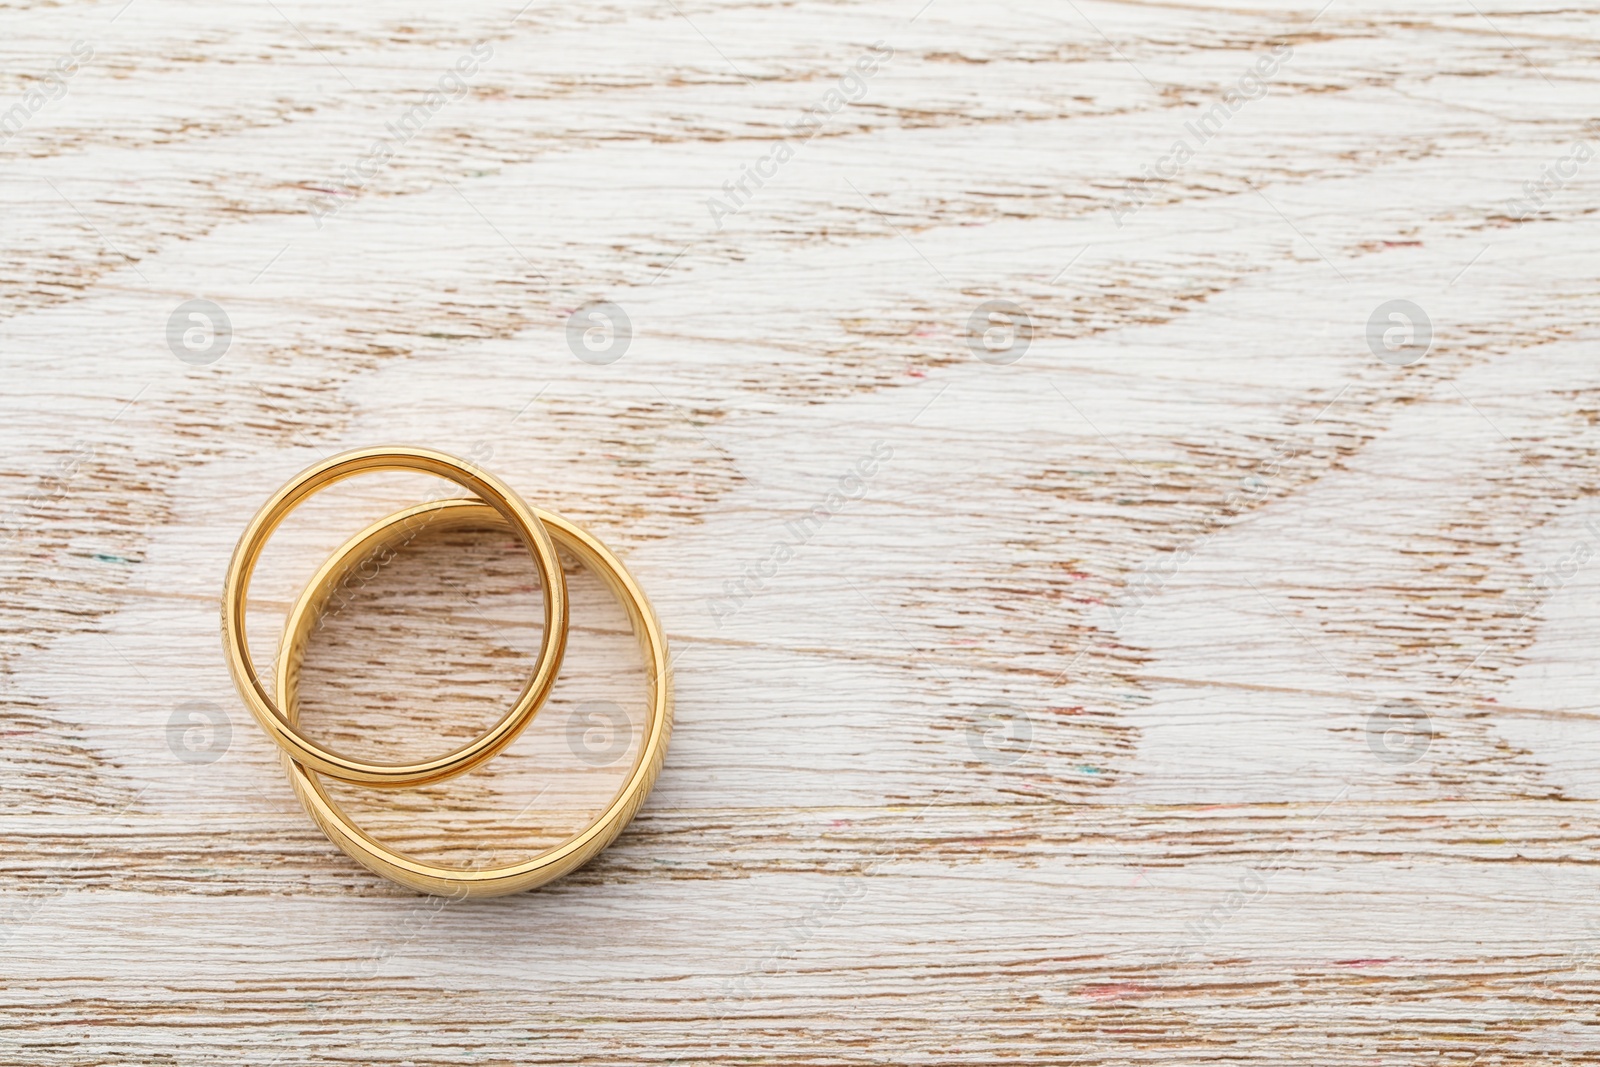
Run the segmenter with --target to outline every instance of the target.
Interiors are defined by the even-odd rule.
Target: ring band
[[[241,537],[229,564],[222,606],[223,635],[230,671],[243,699],[268,735],[296,762],[339,779],[377,787],[396,788],[439,781],[464,772],[497,754],[513,741],[543,703],[554,684],[565,649],[568,623],[567,591],[557,552],[537,513],[500,480],[440,451],[407,447],[379,447],[346,452],[309,467],[276,492],[256,514]],[[508,713],[479,738],[436,759],[396,764],[372,762],[341,755],[304,737],[267,692],[251,659],[246,631],[246,609],[252,573],[270,535],[297,504],[323,487],[364,471],[417,471],[445,478],[472,492],[519,535],[532,554],[543,586],[544,625],[538,657],[529,681]],[[328,573],[326,564],[311,585],[316,586]]]
[[[672,696],[665,638],[646,596],[620,561],[595,537],[559,515],[540,510],[535,513],[554,540],[604,581],[625,607],[648,667],[649,709],[645,733],[629,775],[604,811],[581,831],[561,844],[516,864],[473,870],[427,863],[388,847],[358,828],[326,790],[316,771],[283,755],[291,782],[307,812],[340,849],[373,872],[421,892],[457,898],[498,896],[540,886],[578,868],[609,845],[630,822],[651,789],[664,760],[672,723]],[[491,507],[474,500],[456,499],[419,504],[378,521],[340,547],[305,588],[290,613],[279,652],[276,675],[278,706],[286,710],[291,724],[298,719],[297,684],[305,643],[329,597],[339,584],[368,554],[396,541],[421,524],[440,531],[464,527],[505,527],[506,519]]]

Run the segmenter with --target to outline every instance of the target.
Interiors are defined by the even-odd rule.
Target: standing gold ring
[[[298,764],[339,779],[379,787],[398,788],[442,780],[467,771],[502,751],[531,720],[554,684],[565,649],[568,624],[567,590],[556,549],[540,518],[510,487],[495,477],[442,452],[414,447],[377,447],[346,452],[309,467],[276,492],[257,513],[240,538],[229,565],[222,604],[223,635],[230,671],[243,699],[268,735]],[[367,761],[341,755],[304,737],[265,689],[251,658],[246,631],[246,609],[252,573],[270,535],[298,503],[325,486],[365,471],[419,471],[451,480],[481,498],[482,505],[517,533],[532,553],[543,587],[544,625],[538,657],[530,679],[508,713],[479,738],[440,757],[426,761],[392,764]],[[278,684],[281,693],[284,680],[280,669]]]
[[[518,863],[481,869],[447,867],[422,861],[389,847],[361,830],[329,795],[314,768],[283,753],[292,785],[307,811],[334,843],[371,871],[418,891],[457,898],[498,896],[539,886],[578,868],[611,843],[629,823],[649,793],[664,760],[672,723],[672,695],[665,637],[645,595],[621,562],[593,535],[558,515],[539,509],[536,517],[557,543],[603,580],[625,607],[647,663],[649,699],[648,722],[630,773],[607,807],[581,831],[559,845]],[[285,711],[291,728],[298,718],[297,684],[306,642],[330,596],[348,574],[372,553],[401,540],[422,525],[438,530],[509,525],[505,514],[476,500],[454,499],[419,504],[380,520],[344,544],[323,564],[292,608],[280,646],[276,672],[277,706]]]

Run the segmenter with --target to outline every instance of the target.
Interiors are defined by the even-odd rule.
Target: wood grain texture
[[[1305,5],[937,0],[887,4],[720,0],[352,5],[20,2],[0,5],[0,354],[1,1060],[7,1064],[1346,1063],[1600,1062],[1600,703],[1594,694],[1600,621],[1600,327],[1595,7],[1435,2]],[[319,455],[394,440],[465,454],[608,539],[651,593],[674,649],[678,714],[664,774],[634,825],[597,862],[538,893],[446,906],[375,879],[328,844],[298,808],[271,747],[234,696],[217,638],[218,592],[232,542],[269,491]],[[498,534],[422,538],[344,599],[307,657],[306,718],[318,735],[371,754],[429,753],[492,722],[526,675],[540,616],[531,566]],[[374,832],[436,858],[491,863],[571,833],[621,781],[643,712],[641,675],[622,613],[589,575],[573,572],[573,649],[553,700],[512,750],[481,774],[408,793],[340,792]],[[299,583],[359,523],[441,490],[425,478],[369,477],[309,503],[275,539],[254,592],[251,632],[264,663]],[[193,298],[220,305],[233,328],[225,355],[205,366],[179,360],[168,319]],[[1424,310],[1432,346],[1408,367],[1378,358],[1368,321],[1393,299]],[[577,359],[571,317],[599,301],[623,308],[633,336],[615,363]],[[978,358],[969,318],[996,299],[1027,312],[1011,364]]]

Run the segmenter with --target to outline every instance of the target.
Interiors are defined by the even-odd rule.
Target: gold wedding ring
[[[222,615],[225,649],[234,681],[253,715],[279,747],[292,784],[305,809],[336,845],[370,870],[412,889],[459,898],[496,896],[542,885],[582,865],[610,844],[632,819],[652,787],[664,760],[672,723],[672,695],[665,636],[645,595],[623,564],[595,536],[556,514],[531,508],[499,479],[444,453],[422,448],[388,447],[350,451],[307,468],[272,496],[247,526],[231,559],[225,584]],[[445,531],[464,527],[503,528],[516,532],[532,553],[544,589],[544,626],[539,654],[530,678],[509,712],[481,737],[438,758],[412,763],[376,763],[343,755],[309,740],[299,732],[297,684],[307,641],[332,595],[353,572],[426,529]],[[565,649],[568,623],[567,593],[556,545],[567,550],[604,581],[623,604],[646,661],[649,708],[645,736],[626,780],[599,815],[566,841],[518,863],[488,868],[457,868],[428,863],[387,846],[357,827],[325,789],[320,776],[387,789],[436,782],[474,769],[504,749],[528,723],[552,690]],[[244,624],[251,576],[270,535],[296,505],[321,488],[364,471],[419,471],[452,480],[480,498],[437,500],[404,509],[373,524],[345,543],[320,567],[293,606],[280,644],[273,695],[266,691],[251,658]]]
[[[455,868],[426,862],[389,847],[358,828],[326,790],[316,771],[283,755],[291,782],[304,807],[331,840],[355,860],[381,876],[422,892],[459,898],[496,896],[540,886],[577,868],[607,847],[630,822],[652,787],[664,759],[672,723],[672,698],[664,635],[644,593],[620,561],[593,535],[558,515],[539,510],[536,515],[558,544],[604,581],[625,607],[647,664],[648,710],[643,740],[626,779],[601,813],[562,844],[514,864],[482,869]],[[505,518],[481,502],[457,499],[427,503],[398,512],[374,524],[338,549],[320,568],[291,610],[280,647],[276,673],[277,702],[293,724],[298,715],[297,685],[305,644],[328,600],[343,580],[373,554],[409,538],[419,525],[441,532],[459,528],[507,527]]]
[[[566,584],[554,546],[535,512],[502,481],[442,452],[419,448],[381,447],[346,452],[309,467],[285,485],[262,506],[244,532],[232,556],[225,581],[222,616],[225,649],[232,677],[249,709],[268,735],[299,763],[344,780],[393,789],[439,781],[464,772],[493,757],[511,743],[532,718],[554,684],[565,648],[568,622]],[[339,754],[304,737],[266,691],[250,655],[246,630],[246,605],[253,571],[270,535],[296,505],[321,488],[362,472],[398,470],[422,472],[449,479],[477,495],[510,524],[531,551],[543,585],[544,626],[538,657],[532,675],[510,711],[484,734],[462,747],[431,760],[396,764],[376,763]]]

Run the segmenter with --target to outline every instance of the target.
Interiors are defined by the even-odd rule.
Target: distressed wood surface
[[[0,354],[1,1060],[8,1064],[1349,1063],[1600,1062],[1600,702],[1594,694],[1600,621],[1600,273],[1595,6],[1120,3],[814,2],[340,4],[25,1],[0,5]],[[632,828],[593,864],[543,891],[449,906],[404,892],[347,861],[310,823],[229,682],[218,638],[219,585],[233,541],[268,492],[318,456],[382,442],[422,443],[470,457],[609,540],[651,593],[674,649],[678,715],[664,774]],[[528,670],[540,615],[532,568],[503,533],[423,537],[343,597],[307,657],[306,720],[317,735],[371,755],[434,752],[496,719]],[[480,774],[409,793],[340,792],[369,829],[416,852],[467,864],[526,854],[581,826],[622,779],[643,712],[642,677],[622,613],[592,577],[574,570],[572,651],[553,700],[510,752]],[[345,483],[304,507],[274,540],[254,591],[251,632],[265,665],[286,608],[318,561],[364,521],[442,490],[431,479],[382,476]],[[631,332],[590,316],[597,303],[621,308]]]

